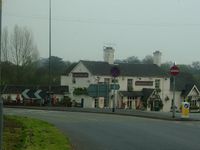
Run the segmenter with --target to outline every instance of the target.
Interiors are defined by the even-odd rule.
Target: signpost
[[[116,95],[117,97],[116,92],[116,76],[117,78],[120,74],[120,70],[117,66],[113,66],[110,71],[111,74],[114,79],[114,94],[113,105],[112,112],[115,112],[115,103],[117,98]]]
[[[178,75],[180,71],[178,67],[174,64],[170,69],[170,72],[172,76],[174,76]]]
[[[175,76],[177,76],[178,75],[180,71],[178,67],[174,64],[170,69],[170,73],[173,77],[173,92],[172,107],[172,117],[175,118]]]
[[[181,117],[184,118],[189,118],[189,112],[190,104],[187,102],[182,102],[182,106]]]
[[[97,96],[102,97],[107,97],[107,96],[110,91],[110,90],[114,90],[114,88],[118,90],[120,88],[119,84],[113,85],[115,84],[109,84],[111,85],[105,84],[99,84],[101,85],[95,84],[90,84],[88,88],[87,89],[88,95],[92,97],[99,97]]]

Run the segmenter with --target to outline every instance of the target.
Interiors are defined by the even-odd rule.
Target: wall
[[[73,93],[74,88],[83,87],[88,87],[91,83],[92,79],[91,74],[85,66],[80,62],[72,71],[73,72],[68,75],[69,76],[61,76],[61,85],[68,85],[69,87],[69,93]],[[90,75],[87,77],[73,77],[73,74],[72,73],[79,73],[81,72],[87,73]],[[75,81],[75,83],[72,82]]]
[[[165,112],[169,112],[171,109],[172,102],[173,96],[173,91],[170,91],[169,101],[168,99],[168,101],[164,103],[163,111]],[[176,91],[175,94],[175,106],[177,107],[177,111],[181,110],[180,109],[181,103],[182,100],[180,99],[182,99],[180,95],[181,95],[181,91]]]
[[[167,93],[165,92],[169,91],[170,87],[170,79],[168,78],[162,77],[164,78],[160,77],[118,77],[117,79],[119,80],[120,88],[120,90],[125,91],[127,90],[127,81],[128,79],[132,79],[133,81],[133,90],[136,91],[140,91],[144,88],[148,88],[153,89],[155,88],[155,80],[158,79],[160,80],[160,87],[162,92]],[[151,86],[141,86],[135,85],[136,80],[137,81],[153,81],[153,85]]]
[[[171,108],[171,103],[172,97],[170,89],[170,78],[164,78],[166,79],[162,80],[161,84],[162,88],[161,95],[160,94],[163,104],[163,110],[161,111],[168,112],[169,112]]]
[[[12,101],[16,101],[17,94],[2,94],[2,97],[7,100],[7,99],[9,95]],[[21,101],[22,99],[21,94],[20,96]]]
[[[84,103],[83,107],[86,108],[94,108],[94,102],[93,98],[89,97],[90,96],[81,95],[79,96],[73,96],[72,102],[74,100],[79,103],[81,103],[81,99],[84,99]]]
[[[155,80],[158,79],[160,80],[160,90],[161,88],[160,96],[164,104],[163,111],[169,111],[171,106],[171,101],[170,103],[171,98],[170,85],[170,78],[168,77],[124,77],[120,76],[116,78],[118,81],[117,85],[118,83],[120,86],[120,91],[127,91],[127,81],[128,79],[132,79],[133,81],[133,90],[136,91],[140,91],[144,88],[148,88],[155,89]],[[86,87],[86,88],[91,84],[96,84],[99,82],[104,82],[105,77],[110,79],[110,84],[114,84],[112,82],[112,77],[110,76],[100,76],[98,81],[97,78],[99,76],[93,76],[84,65],[80,62],[72,71],[73,72],[86,72],[89,74],[88,78],[75,78],[76,82],[75,84],[71,81],[73,81],[73,77],[71,72],[69,75],[70,76],[61,76],[61,85],[68,85],[69,87],[70,97],[73,97],[73,92],[74,88],[81,87]],[[137,81],[153,81],[153,85],[149,86],[141,86],[135,85],[136,80]],[[112,101],[110,98],[110,106],[112,106]],[[92,104],[88,104],[87,108],[88,107],[90,108]],[[165,100],[166,97],[169,97],[170,100]]]

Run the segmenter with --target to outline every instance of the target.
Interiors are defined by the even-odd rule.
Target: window
[[[191,107],[193,107],[197,105],[197,100],[191,100],[191,104],[190,102]]]
[[[156,79],[155,82],[155,87],[156,89],[160,89],[160,79]]]
[[[99,106],[99,101],[96,97],[95,102],[95,108],[98,108]]]
[[[104,78],[104,83],[109,83],[110,81],[110,79],[108,78]]]
[[[127,79],[127,91],[133,91],[133,79]]]
[[[118,79],[112,79],[112,83],[118,83]]]
[[[137,86],[153,86],[153,81],[136,81],[135,84]]]
[[[80,72],[76,72],[78,73],[73,73],[73,77],[82,78],[86,78],[90,75],[88,73]]]
[[[104,99],[104,107],[109,107],[109,103],[108,99]]]
[[[130,110],[132,107],[132,99],[135,99],[132,97],[128,97],[127,106]]]

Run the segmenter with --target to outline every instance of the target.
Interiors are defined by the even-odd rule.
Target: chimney
[[[162,55],[160,51],[155,51],[153,54],[153,63],[160,67],[161,65],[161,55]]]
[[[109,63],[110,64],[114,64],[114,53],[115,49],[114,51],[113,47],[104,47],[104,61]]]

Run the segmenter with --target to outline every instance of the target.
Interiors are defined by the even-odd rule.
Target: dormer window
[[[74,78],[72,78],[72,83],[75,84],[76,84],[76,79]]]

